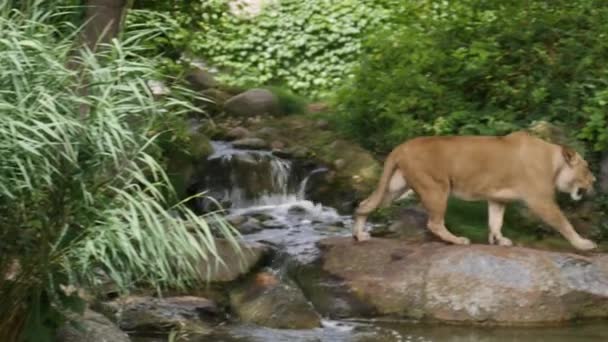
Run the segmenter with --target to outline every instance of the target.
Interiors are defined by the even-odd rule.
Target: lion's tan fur
[[[469,244],[468,239],[452,235],[445,227],[444,218],[448,197],[452,195],[467,200],[487,200],[489,205],[489,242],[510,246],[510,241],[501,234],[502,219],[507,202],[518,200],[525,202],[532,211],[557,230],[577,248],[585,250],[595,248],[594,243],[579,236],[557,206],[554,199],[555,190],[570,193],[574,200],[580,199],[580,190],[591,191],[595,178],[590,172],[586,161],[577,153],[569,148],[547,142],[522,131],[503,136],[454,136],[420,137],[407,141],[393,149],[385,161],[383,174],[374,193],[360,204],[355,213],[356,219],[352,234],[360,241],[369,237],[363,230],[367,216],[380,205],[385,205],[401,195],[409,188],[416,192],[429,215],[428,228],[445,241],[460,244]]]

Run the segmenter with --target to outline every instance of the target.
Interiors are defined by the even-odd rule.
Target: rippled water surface
[[[608,341],[608,322],[599,322],[584,324],[573,324],[568,326],[536,328],[488,327],[470,327],[446,325],[438,325],[402,322],[344,321],[333,321],[325,320],[322,328],[307,330],[294,330],[272,329],[251,325],[230,325],[218,329],[211,335],[192,339],[192,341],[237,342],[432,342],[572,342],[593,342]],[[135,342],[155,342],[166,341],[161,338],[139,338]]]

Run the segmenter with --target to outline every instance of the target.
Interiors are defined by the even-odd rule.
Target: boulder
[[[130,296],[99,304],[106,314],[114,319],[122,330],[134,333],[160,333],[167,332],[175,328],[183,328],[201,333],[210,330],[213,325],[221,321],[221,316],[214,302],[202,297],[184,296],[161,298],[145,296]]]
[[[217,251],[220,258],[224,263],[224,265],[217,263],[215,257],[211,256],[208,262],[201,261],[199,272],[201,281],[208,281],[214,283],[230,282],[235,280],[240,277],[249,273],[256,267],[263,262],[264,259],[270,255],[271,251],[270,247],[259,243],[251,242],[240,242],[240,253],[232,247],[228,241],[223,239],[217,239],[215,242]]]
[[[292,272],[306,294],[321,314],[333,317],[362,317],[391,316],[424,320],[471,324],[519,325],[554,323],[577,319],[608,318],[608,256],[603,255],[588,257],[570,253],[561,253],[517,247],[505,247],[482,245],[456,246],[439,242],[413,243],[397,240],[374,238],[363,243],[355,243],[352,238],[337,237],[319,241],[322,256],[316,263],[295,268]]]
[[[275,150],[279,150],[279,151],[285,148],[286,146],[286,144],[282,141],[276,140],[271,142],[270,146],[273,151]]]
[[[252,217],[248,217],[246,221],[239,225],[238,226],[237,228],[241,234],[250,234],[263,230],[263,228],[259,220],[256,219]]]
[[[248,138],[251,134],[246,128],[239,126],[231,129],[226,133],[226,137],[231,140],[236,140]]]
[[[130,342],[131,340],[127,334],[121,330],[107,318],[101,314],[87,309],[82,316],[76,316],[70,317],[70,321],[57,330],[56,341],[61,342],[87,342],[91,341],[104,342]]]
[[[275,275],[269,272],[260,272],[244,284],[230,292],[230,305],[242,321],[279,329],[310,329],[322,326],[320,316],[295,284],[288,279],[280,279]]]
[[[251,89],[233,97],[227,100],[224,105],[224,109],[228,114],[241,117],[250,117],[264,115],[275,115],[279,114],[279,103],[277,98],[271,91],[264,89]]]

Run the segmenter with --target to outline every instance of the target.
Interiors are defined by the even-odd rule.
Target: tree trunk
[[[97,51],[100,44],[107,44],[120,33],[123,16],[127,8],[128,0],[83,0],[85,8],[84,25],[83,29],[80,35],[77,39],[74,52],[67,63],[67,67],[73,70],[79,69],[78,51],[82,47],[86,47],[93,52]],[[81,84],[78,89],[78,94],[84,96],[88,94],[88,89],[87,80],[83,74]],[[80,106],[79,113],[83,118],[87,116],[90,110],[89,105],[83,102]]]

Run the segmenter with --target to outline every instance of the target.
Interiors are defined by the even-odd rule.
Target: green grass
[[[564,237],[537,218],[529,218],[525,217],[519,212],[518,208],[524,205],[520,203],[512,203],[507,205],[502,232],[504,236],[512,240],[515,245],[543,249],[561,251],[576,251]],[[448,210],[446,216],[446,225],[450,231],[457,235],[461,235],[469,238],[473,243],[488,244],[488,215],[486,202],[470,202],[452,198],[448,201]],[[599,251],[608,251],[608,242],[604,241],[599,243]]]

